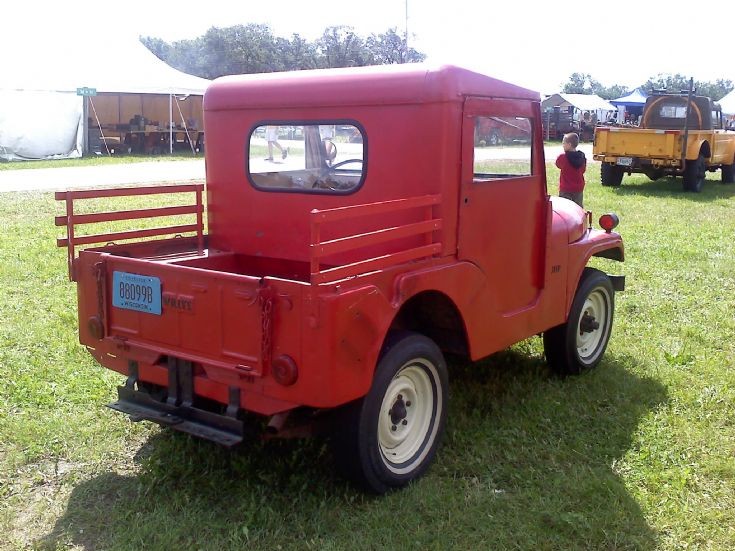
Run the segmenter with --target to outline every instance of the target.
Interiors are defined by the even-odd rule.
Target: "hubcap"
[[[402,464],[412,459],[422,447],[432,426],[432,415],[437,405],[432,381],[425,368],[420,364],[426,361],[419,359],[408,363],[400,369],[389,385],[382,402],[378,430],[378,437],[381,453],[388,462],[395,464]]]
[[[600,346],[604,339],[608,326],[610,305],[607,294],[602,290],[598,288],[591,293],[585,301],[579,321],[576,342],[578,354],[582,361],[592,361],[598,353]]]

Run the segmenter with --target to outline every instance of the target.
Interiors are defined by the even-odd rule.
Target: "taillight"
[[[619,223],[619,219],[617,215],[613,213],[607,213],[602,215],[599,219],[599,225],[606,233],[610,233],[613,229],[617,227]]]
[[[281,355],[272,362],[271,369],[271,373],[276,382],[284,386],[291,386],[298,380],[298,369],[293,359],[287,355]]]

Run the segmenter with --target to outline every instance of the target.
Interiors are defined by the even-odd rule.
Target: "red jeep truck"
[[[195,185],[58,192],[57,199],[66,201],[66,214],[55,221],[69,232],[58,244],[68,247],[70,275],[77,282],[80,341],[101,364],[128,377],[111,408],[228,446],[238,445],[258,422],[270,436],[304,435],[328,419],[338,466],[375,493],[402,486],[424,473],[434,458],[445,423],[448,398],[446,352],[476,360],[541,333],[548,361],[557,372],[578,373],[599,363],[611,334],[615,292],[624,289],[624,279],[586,266],[593,255],[623,261],[623,245],[614,214],[600,217],[601,230],[592,228],[591,214],[547,192],[539,94],[456,66],[432,68],[413,65],[246,75],[216,79],[204,95],[207,186]],[[185,205],[82,214],[74,206],[89,198],[188,192],[196,199]],[[524,148],[475,148],[473,137],[488,118],[530,128],[531,140]],[[189,215],[191,223],[81,236],[84,223]],[[288,126],[293,139],[267,144],[269,126]],[[319,129],[325,125],[339,130],[332,139],[337,152],[327,152]]]

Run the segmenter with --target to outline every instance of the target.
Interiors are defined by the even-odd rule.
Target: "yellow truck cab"
[[[720,106],[707,97],[685,94],[655,93],[646,100],[639,127],[621,126],[598,126],[595,131],[593,150],[593,158],[601,163],[601,180],[603,186],[621,186],[623,174],[644,173],[654,181],[665,175],[682,176],[684,191],[701,192],[706,172],[721,169],[722,183],[733,183],[735,179],[735,132],[725,130]]]

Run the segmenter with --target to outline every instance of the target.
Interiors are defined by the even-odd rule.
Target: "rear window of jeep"
[[[320,121],[318,123],[296,124],[279,123],[258,125],[251,131],[247,144],[247,173],[252,186],[264,191],[280,191],[310,193],[346,194],[354,192],[362,185],[366,171],[366,142],[364,133],[356,122]]]

